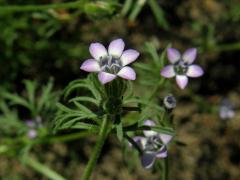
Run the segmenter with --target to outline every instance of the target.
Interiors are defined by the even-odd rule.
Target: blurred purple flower
[[[232,119],[235,115],[235,113],[232,103],[227,99],[223,99],[225,100],[222,100],[219,110],[219,115],[222,120]]]
[[[28,127],[29,128],[27,134],[27,136],[31,139],[33,139],[37,137],[37,129],[42,127],[42,120],[40,116],[38,116],[33,120],[26,120],[25,123]]]
[[[92,55],[93,59],[89,59],[83,62],[83,63],[80,68],[82,70],[89,72],[98,72],[98,77],[99,81],[103,84],[105,84],[113,80],[118,76],[129,80],[135,80],[136,78],[136,74],[134,70],[130,67],[126,65],[131,63],[137,59],[139,55],[139,52],[135,50],[131,49],[130,49],[123,51],[125,46],[125,44],[122,39],[117,39],[112,41],[108,47],[108,52],[106,49],[101,43],[92,43],[89,48],[90,54]]]
[[[172,137],[171,135],[159,133],[149,130],[151,131],[144,131],[144,137],[141,136],[137,136],[133,138],[133,139],[142,151],[141,158],[141,162],[144,168],[148,169],[152,167],[157,157],[158,158],[163,158],[167,157],[167,144],[171,141]],[[149,126],[155,126],[155,123],[151,120],[146,120],[144,123],[144,125]]]
[[[35,127],[35,122],[32,120],[26,120],[25,123],[28,127],[33,128]]]
[[[37,131],[34,129],[29,129],[27,134],[30,139],[33,139],[37,137]]]
[[[197,49],[196,48],[192,48],[188,49],[181,55],[179,51],[176,49],[172,48],[168,48],[167,53],[168,58],[171,64],[172,65],[168,65],[161,70],[161,75],[167,78],[171,78],[175,76],[176,76],[176,81],[178,85],[181,89],[183,89],[187,86],[188,82],[188,77],[190,77],[194,78],[202,76],[204,72],[203,73],[203,69],[199,66],[194,64],[192,64],[196,58],[197,53]]]

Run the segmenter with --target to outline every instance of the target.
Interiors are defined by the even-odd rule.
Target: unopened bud
[[[170,95],[165,96],[163,101],[164,105],[167,109],[174,109],[176,106],[176,100],[174,96],[170,94]]]

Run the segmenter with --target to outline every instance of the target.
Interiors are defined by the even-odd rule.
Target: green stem
[[[163,159],[163,167],[162,180],[168,180],[169,176],[168,178],[169,173],[168,164],[168,157],[167,157]]]
[[[138,0],[135,5],[134,8],[129,16],[129,20],[132,21],[134,21],[142,9],[146,2],[146,0]]]
[[[101,125],[101,127],[99,133],[98,139],[93,152],[89,160],[83,175],[82,178],[82,180],[89,180],[90,176],[91,176],[92,172],[96,165],[96,163],[99,157],[103,146],[106,139],[108,135],[108,127],[109,117],[107,116],[105,117]]]
[[[50,138],[47,142],[48,143],[61,142],[65,142],[75,140],[80,138],[85,137],[91,134],[92,134],[94,133],[87,131],[83,131],[85,132],[81,132],[70,134],[69,134],[62,136],[58,136]]]
[[[54,171],[40,163],[34,159],[29,156],[25,156],[23,157],[25,158],[21,159],[25,165],[26,165],[32,168],[40,173],[41,173],[46,176],[50,179],[59,180],[64,180],[66,179]]]
[[[41,10],[56,9],[67,9],[80,8],[80,6],[82,6],[86,4],[86,1],[84,0],[78,0],[80,1],[73,2],[57,3],[53,4],[41,5],[16,5],[0,6],[0,12],[6,12],[4,11],[10,12],[8,11],[12,12],[15,11],[13,12],[37,11]]]

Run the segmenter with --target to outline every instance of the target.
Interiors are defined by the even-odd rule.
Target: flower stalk
[[[90,177],[94,168],[95,168],[96,164],[97,161],[100,155],[102,148],[107,137],[109,132],[110,132],[108,128],[108,127],[110,120],[109,116],[106,116],[103,120],[102,124],[101,125],[98,138],[97,143],[95,146],[94,150],[89,160],[83,175],[82,178],[82,180],[88,180]]]
[[[168,180],[169,171],[168,166],[168,157],[167,157],[163,159],[163,168],[162,179],[164,180]]]

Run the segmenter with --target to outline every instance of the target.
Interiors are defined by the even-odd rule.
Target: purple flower
[[[89,72],[98,72],[98,77],[99,81],[103,84],[105,84],[113,80],[118,76],[129,80],[135,80],[136,78],[136,74],[134,70],[130,67],[126,65],[131,63],[137,59],[139,55],[139,52],[135,50],[131,49],[126,50],[124,51],[125,44],[122,39],[117,39],[112,41],[108,47],[108,51],[101,43],[92,43],[89,48],[90,54],[92,55],[93,59],[89,59],[83,62],[83,63],[80,68],[82,70]]]
[[[42,127],[42,120],[40,116],[37,116],[35,119],[31,120],[26,120],[25,123],[28,127],[29,128],[27,134],[27,136],[31,139],[33,139],[37,137],[37,132],[38,134],[37,129],[38,129]]]
[[[37,131],[34,129],[29,129],[27,134],[30,139],[33,139],[37,137]]]
[[[35,122],[32,120],[26,120],[25,123],[28,127],[33,128],[35,127]]]
[[[167,78],[171,78],[175,76],[176,76],[176,81],[178,85],[181,89],[184,89],[187,85],[188,81],[188,77],[190,77],[194,78],[202,76],[204,72],[203,73],[203,69],[199,66],[194,64],[192,64],[196,58],[197,53],[197,49],[196,48],[192,48],[188,49],[181,55],[177,49],[172,48],[168,48],[167,53],[168,58],[171,64],[172,65],[168,65],[161,70],[161,75]]]
[[[221,103],[219,111],[219,115],[222,120],[232,119],[235,115],[234,109],[232,104],[228,99],[224,99]]]
[[[157,157],[158,158],[163,158],[167,157],[167,144],[171,141],[172,137],[171,135],[166,134],[158,133],[154,131],[144,131],[144,137],[140,136],[137,136],[132,139],[137,143],[137,144],[142,151],[141,158],[141,162],[144,168],[148,169],[152,167]],[[149,126],[155,126],[155,123],[151,120],[146,120],[144,123],[144,125]]]

